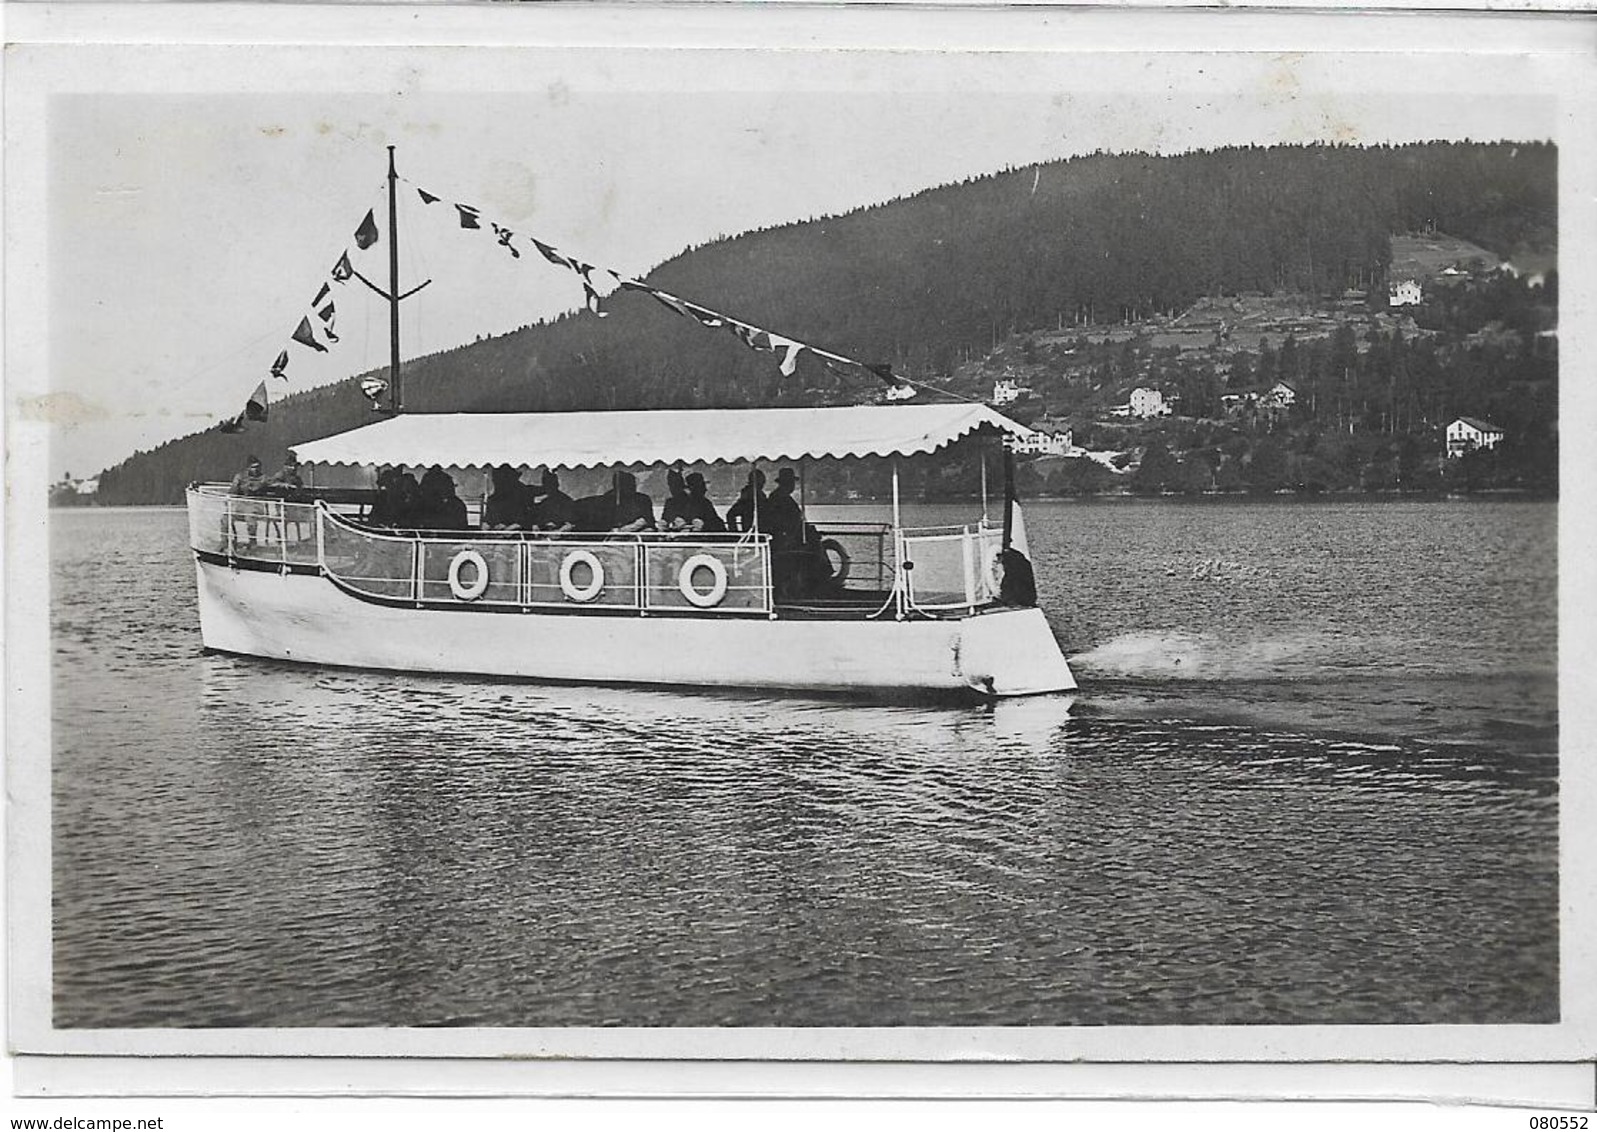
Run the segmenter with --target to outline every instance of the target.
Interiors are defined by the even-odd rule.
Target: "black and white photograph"
[[[1111,51],[1020,11],[937,49],[901,49],[888,34],[768,44],[756,32],[649,47],[619,35],[455,43],[44,42],[12,46],[7,65],[8,740],[13,1046],[23,1053],[930,1059],[1583,1061],[1592,1058],[1588,878],[1576,865],[1591,812],[1578,626],[1559,589],[1589,539],[1579,383],[1590,378],[1590,141],[1575,124],[1593,76],[1532,26],[1523,52],[1224,49],[1206,21],[1187,50],[1122,33]]]

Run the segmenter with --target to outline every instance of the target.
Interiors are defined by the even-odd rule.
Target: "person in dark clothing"
[[[795,551],[802,546],[804,522],[802,511],[793,494],[797,481],[793,468],[785,467],[778,474],[776,487],[765,500],[760,517],[760,529],[771,535],[773,551],[778,553]]]
[[[394,526],[402,528],[414,528],[419,527],[422,509],[422,495],[420,486],[415,476],[409,472],[404,472],[398,476],[396,487],[396,505]]]
[[[727,512],[726,525],[731,531],[744,532],[763,529],[763,510],[767,499],[763,491],[765,480],[764,473],[755,469],[740,493],[739,498]]]
[[[376,493],[366,520],[369,525],[379,527],[397,527],[400,514],[399,482],[400,476],[398,469],[386,467],[379,471],[376,484]]]
[[[803,591],[805,579],[804,548],[804,523],[802,511],[793,493],[797,480],[792,468],[784,466],[778,474],[776,487],[765,500],[759,519],[759,529],[771,537],[771,558],[774,586],[779,597],[791,598]]]
[[[637,491],[635,477],[629,472],[616,472],[613,494],[614,500],[614,510],[611,516],[611,530],[624,534],[655,529],[655,515],[652,500],[646,495]]]
[[[424,476],[420,485],[420,506],[415,525],[422,528],[438,530],[465,530],[467,526],[467,511],[464,503],[458,496],[454,479],[439,466],[435,465]]]
[[[712,502],[708,499],[706,491],[706,482],[702,474],[695,472],[686,477],[685,484],[689,498],[689,508],[690,524],[693,530],[708,533],[726,533],[727,526]]]
[[[695,530],[693,514],[693,501],[689,495],[680,470],[672,469],[667,474],[668,497],[662,510],[660,524],[662,531],[679,532]]]
[[[509,465],[501,465],[491,473],[493,490],[485,502],[482,519],[482,527],[486,530],[518,531],[522,529],[530,501],[530,494],[515,468]]]
[[[1003,570],[998,600],[1003,604],[1028,607],[1037,605],[1037,596],[1033,569],[1027,557],[1017,549],[1010,547],[999,554],[999,562]]]
[[[558,533],[573,530],[575,524],[574,503],[570,496],[560,490],[558,475],[551,469],[546,469],[542,474],[538,499],[529,508],[528,525],[531,529]]]

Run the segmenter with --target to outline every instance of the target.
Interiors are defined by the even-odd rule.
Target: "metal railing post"
[[[968,608],[973,614],[976,601],[976,580],[973,559],[973,535],[968,527],[964,530],[961,541],[965,590]]]

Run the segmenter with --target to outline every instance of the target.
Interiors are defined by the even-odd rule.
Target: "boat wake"
[[[1271,680],[1302,674],[1308,664],[1324,660],[1325,644],[1318,634],[1305,633],[1249,639],[1222,639],[1213,635],[1178,632],[1137,632],[1120,635],[1088,651],[1071,656],[1068,662],[1080,673],[1103,678],[1208,681]]]

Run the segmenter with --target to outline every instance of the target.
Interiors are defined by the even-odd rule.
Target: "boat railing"
[[[900,590],[904,610],[935,611],[964,608],[970,611],[998,600],[1001,571],[997,560],[1002,548],[1003,529],[984,524],[904,529],[898,533],[897,555],[902,564]]]
[[[483,606],[525,610],[580,607],[641,612],[691,612],[705,614],[770,614],[771,606],[769,537],[728,536],[652,533],[535,533],[387,532],[370,529],[320,508],[321,569],[338,584],[359,595],[429,605]]]
[[[188,514],[192,549],[235,558],[246,558],[289,565],[317,565],[317,504],[267,496],[239,496],[228,494],[223,484],[221,491],[212,490],[212,485],[198,485],[188,490]]]

